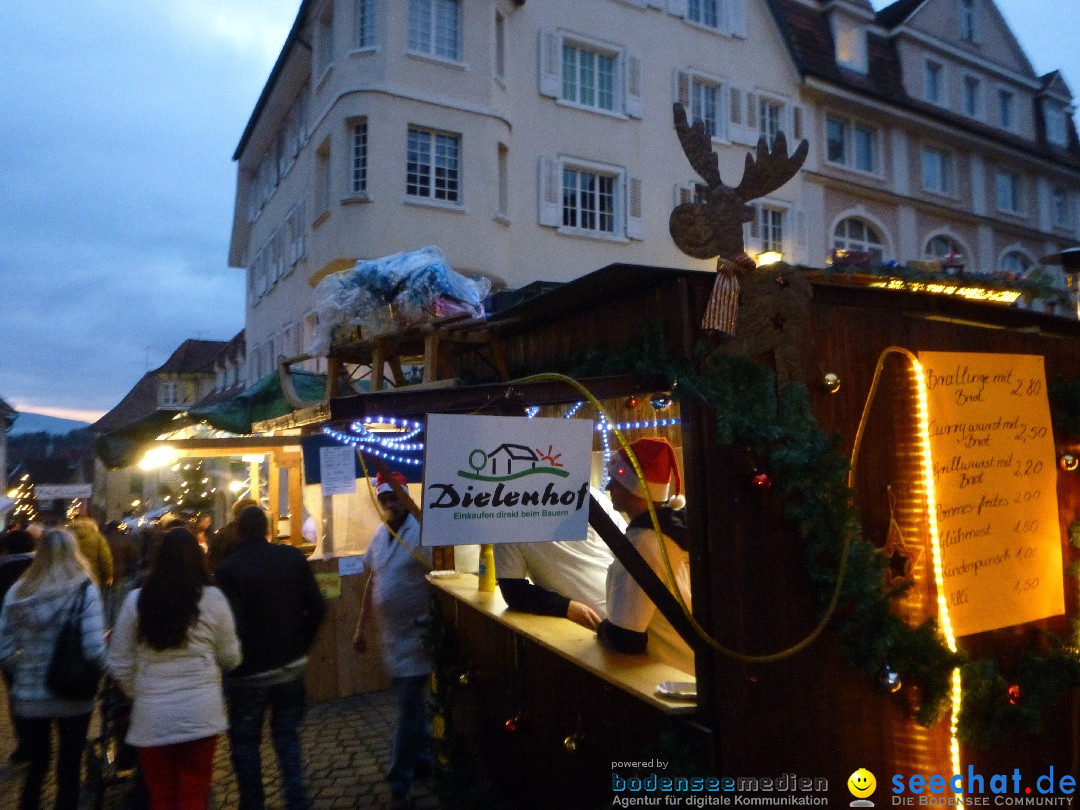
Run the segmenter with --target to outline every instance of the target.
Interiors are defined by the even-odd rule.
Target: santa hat
[[[376,494],[379,495],[386,493],[392,493],[394,490],[390,482],[392,480],[404,488],[407,486],[407,479],[402,473],[394,471],[390,473],[389,477],[384,476],[380,471],[376,478]]]
[[[636,495],[658,503],[667,502],[670,507],[679,509],[685,506],[685,498],[681,493],[681,479],[673,447],[666,439],[657,437],[644,437],[631,443],[630,448],[642,471],[644,482],[640,481],[625,449],[621,448],[609,461],[607,470],[612,479]]]

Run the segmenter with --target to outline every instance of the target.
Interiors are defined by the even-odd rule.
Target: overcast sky
[[[232,153],[298,9],[300,0],[42,0],[0,4],[0,396],[18,409],[91,420],[116,404],[145,372],[160,365],[185,338],[228,340],[243,327],[243,272],[226,266],[236,179]],[[1080,21],[1075,0],[997,0],[1038,74],[1060,67],[1075,94],[1080,95]]]

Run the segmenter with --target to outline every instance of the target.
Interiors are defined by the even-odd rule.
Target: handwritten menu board
[[[1064,613],[1061,543],[1056,492],[1057,469],[1042,356],[925,352],[919,355],[926,377],[929,405],[929,430],[946,596],[955,635],[962,636],[1023,623]]]

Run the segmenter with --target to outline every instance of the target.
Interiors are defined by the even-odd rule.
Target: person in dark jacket
[[[224,681],[228,712],[231,753],[239,790],[239,810],[263,810],[264,796],[260,754],[263,716],[269,707],[272,740],[279,764],[288,810],[308,808],[298,730],[305,704],[304,675],[308,652],[325,613],[325,604],[305,556],[294,547],[268,543],[269,523],[265,513],[255,505],[241,511],[236,522],[239,544],[215,572],[215,580],[232,607],[242,650],[242,663]]]

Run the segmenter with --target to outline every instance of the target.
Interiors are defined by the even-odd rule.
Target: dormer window
[[[1010,90],[1000,89],[997,94],[998,102],[998,124],[1003,129],[1011,131],[1015,127],[1014,104],[1014,95]]]
[[[941,105],[945,103],[944,92],[944,67],[942,63],[929,59],[925,64],[924,81],[925,100],[932,104]]]
[[[1065,106],[1048,100],[1044,104],[1044,112],[1047,141],[1053,145],[1063,148],[1068,147],[1068,136],[1067,119],[1069,112]]]
[[[976,0],[958,0],[959,35],[963,41],[974,44],[978,42],[978,32],[976,8]]]
[[[835,46],[837,62],[844,67],[862,73],[866,73],[868,68],[866,31],[863,25],[857,20],[835,13],[831,18],[831,24]]]

